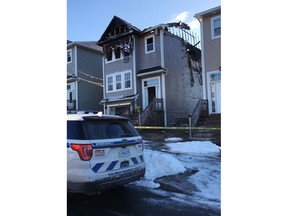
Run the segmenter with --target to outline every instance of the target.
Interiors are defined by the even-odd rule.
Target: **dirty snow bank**
[[[214,154],[220,153],[220,147],[210,141],[189,141],[191,142],[186,142],[168,143],[166,144],[169,148],[168,152],[174,153],[187,154],[205,155]]]
[[[155,179],[161,177],[181,173],[186,171],[186,169],[182,163],[172,155],[166,153],[155,151],[149,149],[145,149],[144,155],[144,159],[146,163],[146,172],[143,180],[142,180],[135,182],[136,185],[151,188],[157,188],[161,185],[158,183],[153,182]]]
[[[151,149],[146,149],[144,153],[144,158],[146,162],[146,169],[145,178],[150,180],[154,180],[157,178],[169,175],[172,175],[180,173],[185,171],[186,170],[182,163],[172,155],[166,153],[155,151],[149,150]]]
[[[165,142],[178,142],[182,141],[182,138],[176,137],[170,137],[172,138],[167,138],[166,137]]]

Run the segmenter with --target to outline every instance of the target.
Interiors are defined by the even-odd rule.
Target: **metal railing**
[[[155,98],[153,100],[145,109],[139,116],[139,125],[145,125],[146,123],[151,117],[154,113],[154,111],[163,111],[163,99]]]
[[[201,114],[202,108],[202,99],[200,99],[197,104],[191,115],[189,115],[189,118],[191,118],[191,127],[194,127],[196,124]]]

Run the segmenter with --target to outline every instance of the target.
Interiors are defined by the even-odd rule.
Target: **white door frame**
[[[156,98],[160,98],[161,94],[161,86],[160,77],[150,77],[152,78],[143,79],[142,82],[142,98],[143,110],[149,105],[148,102],[148,87],[153,87],[154,85],[155,89],[155,92]],[[146,81],[157,79],[158,83],[159,84],[153,85],[151,85],[147,87],[144,86],[144,82]]]
[[[221,113],[221,71],[217,70],[215,71],[213,71],[207,72],[207,84],[208,102],[208,106],[209,114],[217,114]],[[213,80],[210,78],[214,75],[215,75],[219,74],[220,76],[216,78],[218,79]],[[215,87],[216,87],[216,83],[218,85],[220,82],[220,92],[217,91]],[[215,86],[214,87],[213,91],[215,95],[212,99],[212,91],[211,86]],[[212,101],[214,101],[214,109],[212,109]],[[217,99],[218,97],[218,101]],[[219,100],[220,98],[220,102]]]

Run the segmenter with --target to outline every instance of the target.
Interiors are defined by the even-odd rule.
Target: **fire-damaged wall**
[[[188,118],[188,115],[191,115],[202,95],[202,88],[201,67],[200,69],[201,61],[200,62],[201,51],[191,45],[190,45],[185,42],[180,38],[167,32],[164,36],[164,44],[165,66],[168,70],[166,77],[166,84],[167,122],[168,125],[175,124],[178,119]]]

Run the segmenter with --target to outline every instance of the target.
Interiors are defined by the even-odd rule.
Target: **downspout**
[[[167,120],[166,103],[166,90],[165,75],[163,74],[161,75],[162,87],[162,91],[163,103],[164,119],[164,126],[167,126]],[[161,28],[160,33],[160,44],[161,60],[161,67],[164,68],[165,68],[164,53],[164,42],[163,31]]]
[[[103,56],[102,54],[102,68],[103,84],[103,99],[107,98],[106,97],[106,82],[105,84],[106,80],[105,73],[104,74],[105,70],[105,52]],[[107,111],[105,107],[106,107],[106,103],[104,101],[103,106],[104,115],[105,115]]]
[[[77,63],[78,59],[77,54],[77,47],[75,44],[75,76],[78,77],[78,67]],[[75,94],[76,102],[76,109],[77,111],[79,106],[78,104],[79,100],[78,102],[79,98],[78,100],[78,82],[79,82],[78,80],[75,84],[75,88],[76,90]]]
[[[203,86],[202,84],[203,93],[202,97],[204,101],[205,100],[207,99],[206,94],[207,96],[206,89],[206,77],[205,60],[204,55],[205,51],[204,46],[204,35],[203,31],[204,27],[203,20],[202,21],[196,17],[196,18],[200,23],[201,40],[201,58],[202,72]]]
[[[137,93],[137,89],[136,74],[136,40],[134,34],[133,36],[133,74],[134,90],[134,95],[138,94]]]

